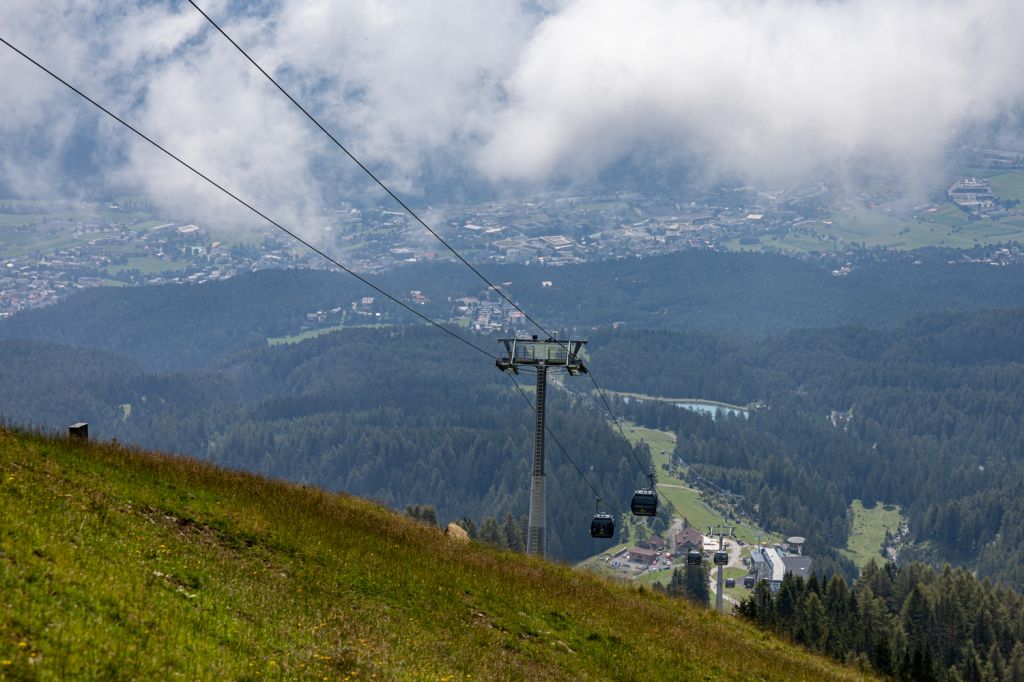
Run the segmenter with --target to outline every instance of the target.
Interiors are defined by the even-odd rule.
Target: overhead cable
[[[44,72],[148,143],[247,209],[337,267],[355,278],[378,293],[412,313],[417,317],[479,352],[495,360],[498,358],[493,354],[449,329],[420,312],[341,263],[294,232],[285,227],[167,149],[118,116],[76,87],[18,48],[2,37],[0,37],[2,43]]]
[[[432,228],[407,204],[330,132],[273,77],[258,63],[216,22],[193,0],[187,1],[233,46],[313,123],[323,133],[393,200],[490,288],[538,329],[550,338],[555,337],[524,310],[457,251],[454,247]]]
[[[596,497],[602,500],[602,502],[618,515],[622,515],[622,513],[618,508],[611,504],[603,497],[568,453],[566,449],[559,440],[549,426],[545,423],[545,430],[555,443],[564,456],[592,491]],[[511,380],[531,409],[535,409],[535,404],[527,395],[521,384],[517,381],[513,375],[509,374]]]
[[[454,247],[432,228],[407,204],[330,132],[242,47],[205,11],[193,0],[188,0],[195,10],[268,80],[354,163],[403,209],[484,283],[532,324],[549,338],[555,339],[555,335],[550,332],[523,309],[457,251]],[[603,392],[591,373],[591,378],[602,400],[607,404]]]
[[[207,21],[220,34],[255,68],[268,80],[354,163],[418,223],[491,289],[549,338],[556,337],[532,317],[456,250],[453,246],[431,227],[407,204],[330,132],[267,71],[243,48],[206,12],[193,0],[187,0]],[[591,374],[592,380],[603,400],[603,393]]]
[[[631,445],[629,440],[624,431],[619,419],[614,412],[604,393],[594,378],[592,373],[588,373],[594,386],[610,417],[624,440],[627,449],[641,468],[646,469],[645,463],[639,457],[636,453],[635,447]],[[682,517],[683,516],[667,496],[658,489],[654,481],[655,472],[651,471],[648,475],[652,478],[652,483],[655,493],[663,498],[675,515]]]

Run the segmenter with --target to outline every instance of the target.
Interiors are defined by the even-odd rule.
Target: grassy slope
[[[1004,199],[1016,199],[1024,201],[1024,173],[1014,172],[1006,172],[988,178],[994,194]]]
[[[478,678],[549,679],[583,678],[648,679],[652,668],[674,679],[795,679],[858,679],[857,675],[738,622],[646,592],[640,593],[566,567],[448,540],[434,528],[414,523],[370,502],[218,469],[190,460],[128,450],[115,445],[83,445],[0,430],[0,633],[0,677],[140,679],[317,678],[451,679]]]
[[[664,471],[663,465],[669,463],[675,448],[675,433],[638,426],[626,420],[622,420],[622,426],[628,440],[634,446],[641,441],[645,441],[651,448],[652,458],[658,477],[659,490],[691,524],[703,532],[707,532],[708,526],[724,524],[724,520],[721,515],[710,510],[704,503],[699,492],[693,489],[684,481]],[[736,537],[748,543],[756,543],[758,530],[747,525],[736,527]],[[762,538],[771,538],[770,534],[761,531]]]
[[[863,567],[872,559],[880,561],[880,547],[885,538],[886,529],[895,534],[899,528],[901,516],[899,507],[877,503],[870,509],[865,509],[860,500],[854,500],[851,505],[853,516],[853,526],[847,542],[847,548],[842,552],[859,567]]]

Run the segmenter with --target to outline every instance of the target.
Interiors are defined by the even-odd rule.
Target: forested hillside
[[[632,328],[711,331],[727,337],[758,338],[797,329],[857,325],[878,329],[890,327],[922,313],[1013,307],[1024,301],[1024,277],[1020,268],[928,261],[915,266],[904,263],[868,263],[844,277],[834,277],[827,268],[781,256],[693,251],[640,259],[634,258],[558,267],[506,265],[486,268],[491,281],[508,284],[504,288],[549,329],[576,330],[582,335],[594,327],[621,322]],[[306,322],[305,313],[339,307],[348,309],[352,302],[375,293],[344,273],[297,270],[263,271],[203,285],[83,290],[55,307],[26,311],[0,323],[0,339],[36,340],[123,353],[149,372],[202,368],[222,356],[242,348],[262,347],[267,338],[295,333]],[[455,315],[453,302],[461,296],[486,296],[484,285],[465,268],[450,262],[406,266],[371,279],[402,298],[412,290],[423,291],[427,302],[417,309],[439,320]],[[419,323],[414,316],[382,300],[389,323]]]
[[[982,574],[1024,589],[1020,544],[1024,537],[1020,503],[1024,472],[1024,310],[925,316],[883,332],[859,327],[800,331],[758,342],[727,341],[699,334],[621,333],[594,336],[594,365],[605,368],[604,382],[623,390],[679,397],[694,395],[743,404],[762,400],[766,406],[745,418],[710,419],[654,401],[619,403],[618,409],[643,423],[677,430],[677,457],[723,487],[742,493],[763,524],[782,533],[806,535],[817,552],[843,546],[847,533],[847,505],[854,499],[898,504],[908,512],[913,544],[903,554],[938,561],[947,560],[975,565]],[[632,366],[616,365],[615,358],[630,352]],[[634,352],[638,346],[654,350],[641,356]]]
[[[419,327],[388,330],[354,329],[298,344],[247,351],[223,361],[210,371],[164,375],[147,374],[123,359],[106,353],[23,342],[0,342],[0,414],[13,423],[60,427],[77,420],[89,421],[95,435],[193,455],[247,470],[369,497],[400,509],[411,504],[433,504],[443,521],[468,517],[479,525],[485,516],[526,515],[533,421],[532,411],[514,385],[488,361],[470,361],[453,353],[449,342],[433,330]],[[620,509],[643,474],[620,439],[588,403],[572,404],[569,395],[553,389],[549,395],[549,423],[589,482]],[[590,539],[588,529],[594,494],[553,441],[548,445],[549,550],[553,556],[576,561],[601,550],[610,542]]]
[[[912,543],[903,556],[964,563],[1008,584],[1024,587],[1024,508],[1018,510],[1024,441],[1024,318],[1020,310],[935,312],[942,308],[1019,304],[1023,280],[1016,269],[956,264],[874,264],[843,278],[792,259],[740,254],[686,253],[605,263],[600,278],[596,266],[498,269],[517,297],[553,315],[574,291],[564,313],[583,323],[625,319],[680,330],[577,329],[590,339],[591,366],[601,385],[614,390],[767,405],[747,419],[712,420],[659,403],[615,403],[615,409],[645,424],[676,429],[678,462],[745,497],[746,508],[773,532],[805,535],[821,569],[856,572],[837,551],[847,540],[851,499],[899,504],[909,518]],[[439,332],[415,327],[351,329],[293,346],[267,348],[266,337],[295,332],[308,310],[341,305],[361,294],[346,279],[324,272],[262,272],[211,285],[87,291],[54,308],[30,312],[0,323],[5,341],[0,366],[0,415],[14,422],[62,426],[80,418],[105,435],[373,497],[394,505],[433,504],[444,518],[523,515],[532,423],[526,404],[486,358],[468,357]],[[581,382],[570,380],[551,402],[551,426],[604,495],[622,506],[641,475]],[[553,508],[552,550],[564,558],[582,557],[595,549],[584,532],[593,494],[550,441],[551,491],[565,491]],[[429,294],[431,315],[447,306],[452,287],[479,294],[479,286],[442,263],[388,273],[395,290],[417,287]],[[531,287],[543,277],[553,278],[552,288]],[[495,339],[477,336],[475,341],[497,350]]]
[[[839,660],[868,662],[880,674],[913,681],[1024,680],[1024,599],[1014,591],[979,580],[968,571],[947,566],[938,571],[919,563],[880,566],[873,562],[866,567],[860,579],[850,587],[839,575],[826,582],[813,577],[806,581],[788,575],[774,595],[764,582],[739,606],[738,614],[759,625]]]

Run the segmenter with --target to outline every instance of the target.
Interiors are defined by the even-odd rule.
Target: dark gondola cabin
[[[695,549],[690,549],[687,553],[687,565],[700,565],[702,562],[702,554],[699,550]]]
[[[719,550],[715,552],[713,561],[715,565],[719,566],[723,566],[728,564],[728,554],[724,551]]]
[[[591,536],[594,538],[613,538],[615,530],[613,516],[606,513],[596,513],[592,519],[591,530]]]
[[[631,503],[631,510],[633,515],[638,516],[655,516],[657,512],[657,495],[654,489],[637,489],[634,493]]]

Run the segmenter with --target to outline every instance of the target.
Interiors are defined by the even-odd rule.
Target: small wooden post
[[[73,424],[68,427],[68,434],[70,439],[88,440],[88,424],[83,422],[79,422]]]

